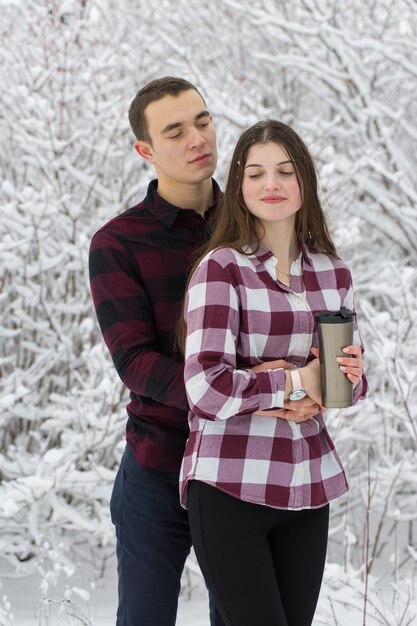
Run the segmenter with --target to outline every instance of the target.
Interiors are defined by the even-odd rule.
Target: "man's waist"
[[[157,424],[135,417],[129,417],[126,432],[126,440],[138,463],[147,470],[158,474],[163,478],[177,481],[185,448],[188,432],[175,429],[170,429],[164,428]]]
[[[166,431],[179,431],[188,435],[189,430],[188,423],[188,410],[180,409],[146,397],[131,393],[131,401],[127,404],[126,409],[129,417],[134,427],[148,429],[157,433]],[[175,437],[175,432],[171,435]]]

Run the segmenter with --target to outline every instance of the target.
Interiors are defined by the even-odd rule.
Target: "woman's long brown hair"
[[[294,130],[281,122],[273,120],[265,120],[256,124],[244,132],[239,138],[232,157],[224,196],[217,210],[214,229],[209,239],[197,252],[197,260],[193,263],[188,280],[187,286],[196,268],[205,255],[219,246],[227,246],[244,254],[248,245],[255,252],[262,238],[262,229],[260,221],[248,210],[244,202],[242,192],[242,184],[248,152],[251,146],[273,142],[277,144],[286,152],[294,167],[301,193],[302,204],[295,217],[295,231],[299,242],[304,244],[310,252],[321,252],[337,257],[335,246],[331,238],[324,213],[318,195],[317,177],[314,162],[305,144]],[[186,331],[182,308],[176,339],[183,355],[184,353]]]

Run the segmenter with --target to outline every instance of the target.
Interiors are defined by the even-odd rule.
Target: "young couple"
[[[192,542],[210,594],[211,626],[308,626],[312,621],[323,575],[328,531],[329,502],[348,490],[344,471],[325,426],[321,407],[319,358],[313,313],[354,306],[350,270],[337,256],[318,198],[315,168],[306,146],[291,128],[273,119],[260,122],[242,134],[234,150],[224,197],[212,177],[216,164],[216,136],[210,112],[196,87],[183,79],[167,77],[150,82],[134,98],[129,113],[137,153],[155,167],[157,178],[151,182],[144,200],[107,223],[93,236],[90,253],[91,290],[101,330],[121,379],[131,391],[126,436],[127,444],[114,485],[111,501],[112,519],[116,527],[119,591],[117,626],[175,626],[182,570]],[[353,386],[355,403],[366,395],[367,385],[362,368],[362,346],[356,327],[353,344],[338,362]],[[291,401],[291,393],[303,389],[305,398]],[[177,345],[184,344],[185,364]]]

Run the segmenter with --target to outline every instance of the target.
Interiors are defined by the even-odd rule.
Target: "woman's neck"
[[[290,266],[298,256],[300,251],[300,246],[294,229],[294,225],[286,222],[280,222],[278,223],[270,223],[264,224],[265,233],[262,239],[265,244],[271,251],[277,259],[279,269],[289,274]]]

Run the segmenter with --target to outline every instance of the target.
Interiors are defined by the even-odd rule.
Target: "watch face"
[[[290,400],[295,401],[303,399],[307,395],[305,391],[301,389],[302,390],[295,390],[290,393],[288,397],[289,397]]]

